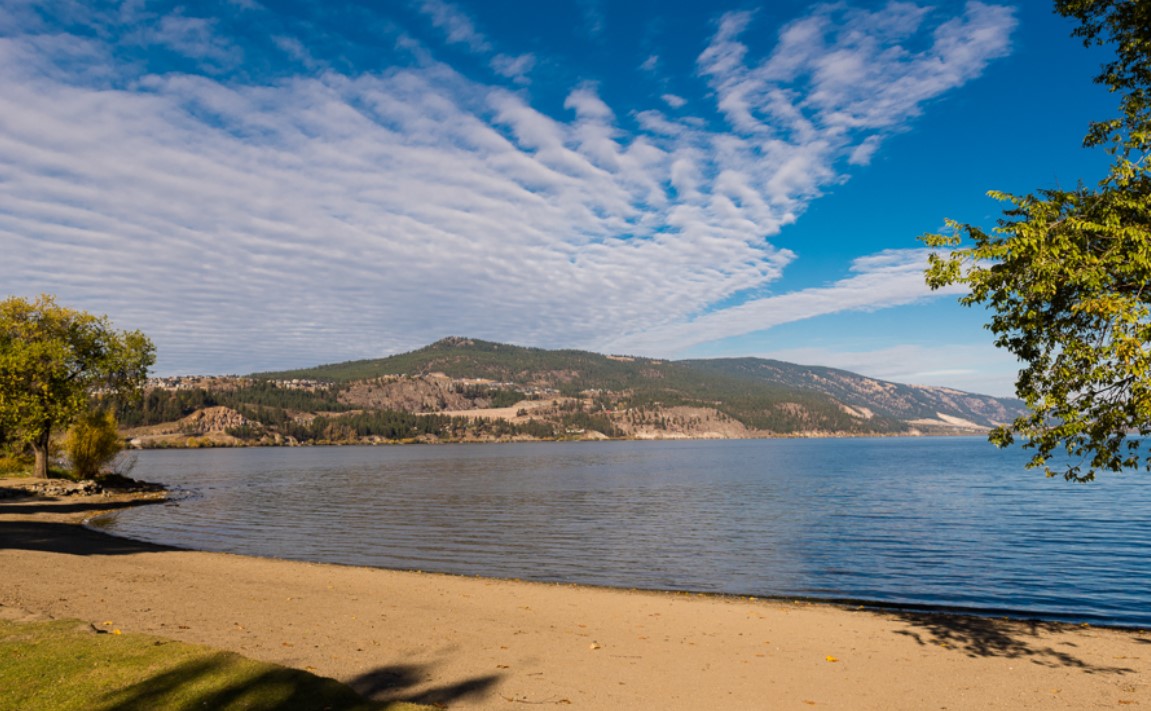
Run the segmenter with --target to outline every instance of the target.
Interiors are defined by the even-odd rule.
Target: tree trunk
[[[49,474],[48,469],[50,437],[50,429],[46,426],[42,433],[35,438],[32,443],[35,458],[34,463],[34,477],[41,478],[48,478]]]

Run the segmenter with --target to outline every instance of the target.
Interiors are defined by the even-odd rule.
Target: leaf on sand
[[[838,658],[837,658],[833,656],[829,655],[825,657],[826,661],[830,663],[835,663],[839,661]]]

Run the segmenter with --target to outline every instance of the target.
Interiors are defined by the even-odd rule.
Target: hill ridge
[[[807,366],[770,359],[743,357],[670,361],[639,356],[609,355],[574,349],[550,350],[451,335],[419,349],[391,356],[241,376],[154,379],[142,404],[122,407],[117,415],[140,446],[481,441],[624,438],[635,439],[726,438],[794,436],[879,436],[933,434],[979,434],[1022,413],[1021,402],[944,388],[896,383],[824,366]]]
[[[366,359],[293,370],[253,374],[258,378],[309,378],[343,384],[392,376],[418,377],[440,372],[450,378],[485,380],[523,389],[548,388],[570,398],[592,391],[616,394],[618,402],[631,406],[710,406],[752,429],[777,434],[820,432],[895,434],[918,432],[986,429],[1011,420],[1023,410],[1020,401],[941,387],[897,383],[826,366],[811,366],[755,357],[672,360],[618,354],[606,355],[578,349],[548,349],[495,342],[463,336],[448,336],[420,349],[376,359]]]

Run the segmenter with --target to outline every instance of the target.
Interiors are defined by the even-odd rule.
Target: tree
[[[1106,146],[1117,159],[1112,168],[1113,174],[1132,175],[1147,170],[1146,160],[1151,144],[1151,32],[1151,5],[1143,0],[1056,0],[1056,9],[1060,14],[1079,20],[1080,25],[1072,34],[1083,39],[1085,46],[1113,44],[1116,52],[1115,60],[1105,64],[1095,81],[1108,87],[1110,91],[1121,95],[1121,117],[1093,123],[1084,142],[1087,146]]]
[[[119,435],[115,416],[108,410],[97,408],[80,415],[70,429],[64,443],[64,448],[72,465],[73,471],[79,478],[88,479],[97,477],[103,467],[113,461],[124,448],[123,438]]]
[[[1056,475],[1048,461],[1060,449],[1072,458],[1061,473],[1069,480],[1090,481],[1098,470],[1118,471],[1142,465],[1151,471],[1151,455],[1144,455],[1140,438],[1151,433],[1151,173],[1147,160],[1151,139],[1151,3],[1132,0],[1056,0],[1056,12],[1081,21],[1074,33],[1088,44],[1114,44],[1117,58],[1104,66],[1096,80],[1122,96],[1120,118],[1093,123],[1084,142],[1088,146],[1105,146],[1114,158],[1108,176],[1094,188],[1043,190],[1022,197],[992,191],[991,196],[1010,205],[994,229],[948,221],[948,232],[921,237],[928,246],[949,249],[931,254],[926,280],[933,289],[957,283],[970,288],[960,303],[988,305],[993,313],[987,327],[996,335],[995,343],[1016,355],[1024,364],[1016,383],[1016,394],[1026,402],[1029,412],[991,433],[991,441],[1002,447],[1019,437],[1035,452],[1028,466]]]
[[[32,448],[35,455],[34,474],[39,477],[48,477],[49,448],[53,431],[67,426],[88,409],[92,397],[133,397],[139,394],[154,359],[154,345],[140,331],[118,332],[112,328],[106,316],[96,316],[57,305],[53,297],[43,294],[34,303],[14,296],[0,302],[0,429]]]

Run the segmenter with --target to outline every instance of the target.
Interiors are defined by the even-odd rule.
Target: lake
[[[857,601],[1151,628],[1151,475],[1102,473],[1098,482],[1080,486],[1024,469],[1025,451],[996,449],[981,438],[871,438],[718,441],[524,443],[520,444],[141,451],[133,476],[176,488],[177,503],[122,510],[93,524],[116,535],[189,548],[333,563],[620,587]]]

